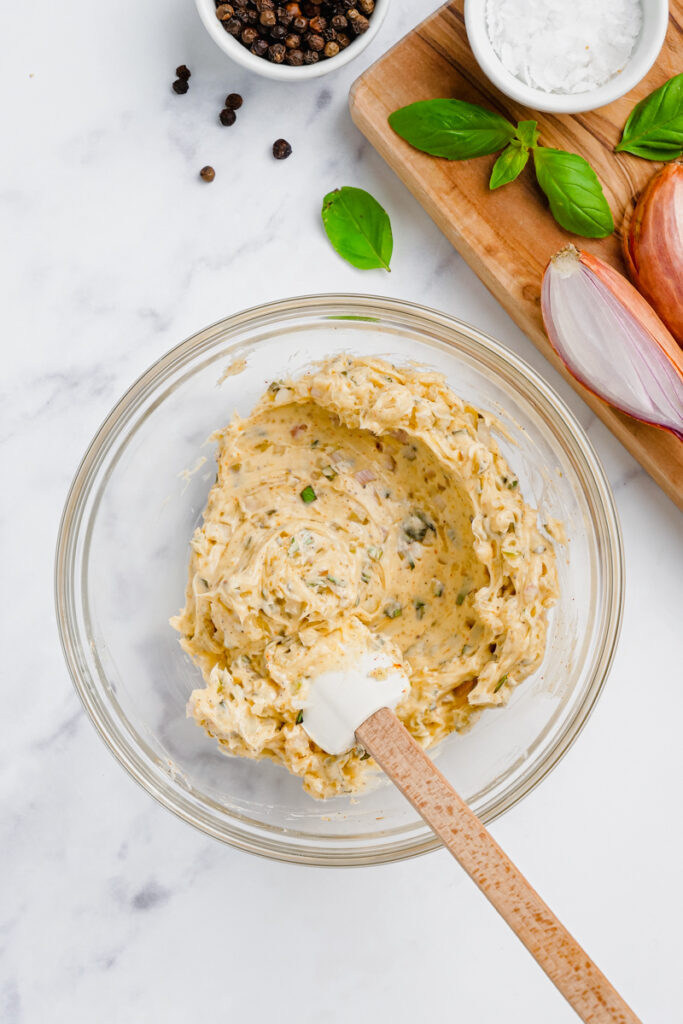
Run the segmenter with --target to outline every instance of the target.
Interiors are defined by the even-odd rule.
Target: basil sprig
[[[625,125],[620,142],[616,145],[616,151],[629,153],[646,159],[658,161],[668,161],[679,158],[683,153],[683,73],[679,73],[638,103],[633,110]]]
[[[455,99],[436,99],[412,103],[389,115],[389,124],[402,138],[421,151],[453,160],[464,160],[501,151],[493,167],[489,183],[490,190],[495,190],[515,180],[526,167],[531,153],[538,183],[548,199],[551,213],[565,230],[587,237],[603,237],[615,230],[612,215],[597,176],[585,159],[577,155],[539,145],[539,133],[536,120],[519,121],[516,126],[500,115],[479,106]]]
[[[343,187],[329,193],[324,197],[321,215],[326,234],[337,253],[358,269],[372,269],[383,268],[388,271],[393,248],[393,239],[390,220],[385,210],[367,191],[352,187]]]
[[[567,230],[584,237],[603,238],[614,230],[614,221],[608,204],[597,176],[586,160],[579,155],[545,147],[536,147],[533,152],[535,170],[539,185],[548,198],[551,212],[558,223]]]
[[[515,137],[515,127],[499,114],[468,102],[452,99],[435,99],[416,102],[395,111],[388,118],[390,126],[400,136],[416,148],[431,155],[453,160],[464,160],[496,153]]]

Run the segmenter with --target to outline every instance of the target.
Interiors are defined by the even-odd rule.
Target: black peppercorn
[[[338,32],[336,40],[341,49],[345,48],[351,43],[351,38],[345,33]]]
[[[262,26],[269,28],[275,26],[277,22],[277,18],[274,10],[263,10],[259,16],[259,21]]]
[[[252,27],[248,26],[242,31],[241,38],[242,42],[247,46],[250,47],[251,45],[258,36],[257,30]]]
[[[318,62],[319,58],[319,53],[314,50],[307,50],[304,54],[304,64],[309,65],[313,64]]]
[[[188,92],[189,86],[187,80],[179,78],[172,83],[172,87],[175,93],[180,95],[184,94]]]
[[[275,10],[275,4],[274,0],[255,0],[255,6],[257,11],[261,13],[267,10]]]
[[[331,27],[338,31],[345,29],[348,25],[347,18],[341,14],[337,14],[332,17],[331,22]]]
[[[207,165],[200,170],[200,176],[204,181],[209,182],[213,181],[215,177],[215,171],[213,167]]]
[[[323,37],[319,34],[311,33],[308,38],[307,42],[310,50],[317,52],[323,51],[325,42]]]
[[[358,8],[365,16],[369,16],[373,13],[375,5],[375,0],[358,0]]]
[[[264,57],[269,49],[266,39],[260,38],[255,39],[250,49],[253,54],[259,57]]]
[[[353,32],[357,35],[364,33],[369,27],[369,20],[355,9],[353,8],[348,11],[347,17]]]
[[[234,7],[230,4],[220,4],[216,9],[216,15],[219,20],[224,21],[229,20],[234,14]]]
[[[302,5],[302,12],[305,16],[309,18],[314,17],[319,14],[319,7],[318,7],[312,3],[308,2]]]
[[[293,31],[299,34],[303,34],[308,29],[309,25],[308,19],[302,15],[294,18],[291,27]]]
[[[176,75],[179,79],[187,81],[191,76],[191,72],[186,65],[181,65],[176,68]]]
[[[284,139],[278,139],[273,144],[272,150],[274,158],[279,160],[286,159],[292,152],[292,146]]]
[[[224,106],[235,110],[239,109],[243,103],[243,99],[241,95],[237,93],[231,93],[226,96],[225,102]]]
[[[284,43],[288,50],[297,50],[300,45],[301,39],[299,35],[291,33],[286,36]]]
[[[227,22],[223,22],[223,26],[228,33],[237,38],[241,34],[242,28],[242,23],[238,18],[234,17]]]
[[[291,49],[287,51],[285,59],[286,63],[291,66],[300,66],[303,62],[304,55],[302,49]]]
[[[340,47],[336,41],[330,41],[325,44],[324,53],[327,58],[335,57],[340,51]]]
[[[281,42],[287,34],[287,29],[283,25],[277,24],[271,28],[270,35],[273,40],[277,42]]]
[[[286,8],[282,6],[278,6],[276,9],[276,14],[279,24],[287,28],[291,23],[293,19],[294,15],[290,15]]]
[[[316,16],[311,18],[309,23],[311,30],[317,33],[322,33],[327,27],[327,23],[326,19],[320,16]]]
[[[284,61],[286,53],[287,52],[285,46],[281,43],[274,43],[269,47],[268,56],[273,63],[280,64]]]
[[[323,33],[323,37],[326,42],[333,41],[337,41],[337,32],[332,28],[327,28]]]
[[[220,123],[225,126],[230,126],[234,124],[236,120],[236,116],[235,111],[231,108],[226,108],[222,110],[219,116]]]

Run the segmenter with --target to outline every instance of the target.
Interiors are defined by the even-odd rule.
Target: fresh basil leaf
[[[354,266],[361,269],[385,268],[388,272],[393,248],[393,240],[390,220],[385,210],[367,191],[352,187],[342,187],[331,192],[324,197],[322,208],[322,221],[329,240],[337,253]]]
[[[539,134],[536,120],[519,121],[516,130],[516,137],[521,143],[533,149],[537,145]]]
[[[516,179],[525,167],[529,156],[529,150],[527,146],[516,143],[514,139],[503,151],[494,164],[489,183],[489,189],[494,190]]]
[[[545,147],[537,147],[533,152],[535,169],[538,182],[548,199],[552,215],[561,226],[574,234],[593,238],[604,237],[614,230],[613,217],[597,176],[586,160],[579,155]]]
[[[453,160],[463,160],[491,154],[501,150],[515,136],[515,127],[500,115],[477,105],[454,99],[433,99],[414,103],[394,111],[388,118],[389,124],[396,133],[417,149],[430,154]]]
[[[683,72],[672,78],[637,104],[626,122],[620,142],[616,145],[616,151],[625,152],[651,160],[664,161],[675,159],[683,155]]]

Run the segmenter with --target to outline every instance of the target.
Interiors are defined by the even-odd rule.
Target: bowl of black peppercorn
[[[284,81],[299,81],[320,76],[340,68],[362,52],[378,32],[386,14],[390,0],[224,0],[194,0],[203,24],[218,46],[233,60],[260,75]]]

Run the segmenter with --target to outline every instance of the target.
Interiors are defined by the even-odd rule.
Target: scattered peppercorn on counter
[[[525,504],[516,479],[491,436],[492,418],[456,397],[440,375],[417,368],[398,368],[380,360],[338,356],[297,379],[273,383],[247,419],[236,417],[218,434],[218,473],[199,528],[192,539],[185,609],[171,622],[181,635],[181,645],[201,669],[206,686],[193,691],[187,710],[227,753],[276,761],[300,777],[307,792],[322,798],[361,790],[373,766],[360,746],[333,758],[315,745],[300,726],[309,680],[319,673],[341,638],[367,630],[388,640],[399,652],[412,683],[396,714],[425,748],[468,726],[484,707],[505,704],[512,689],[538,667],[544,655],[548,610],[559,596],[552,540],[540,532],[535,511]],[[558,523],[545,528],[561,538]]]

